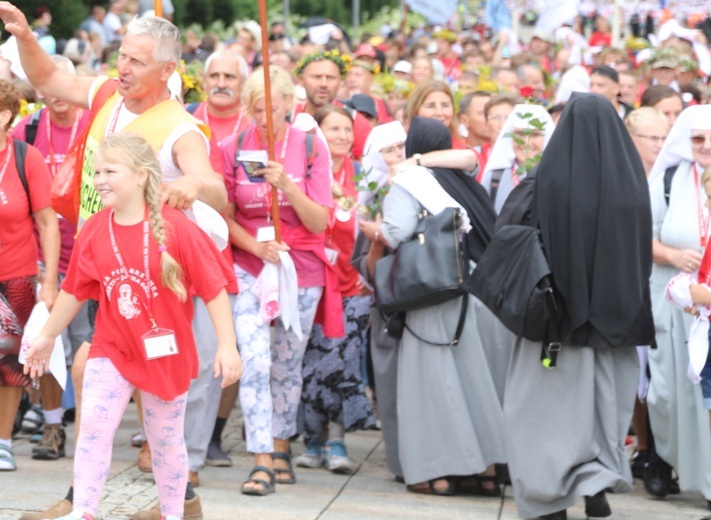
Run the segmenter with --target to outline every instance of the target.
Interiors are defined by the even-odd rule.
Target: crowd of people
[[[629,37],[613,43],[606,13],[583,12],[551,33],[538,29],[526,43],[510,31],[422,27],[363,35],[357,43],[332,23],[311,27],[300,42],[288,37],[284,23],[274,22],[264,43],[258,23],[241,23],[234,40],[182,33],[169,21],[173,6],[164,1],[163,19],[138,2],[113,0],[107,10],[99,5],[66,43],[52,38],[50,10],[41,7],[32,25],[13,4],[0,3],[0,17],[11,36],[0,51],[0,472],[23,467],[11,446],[15,434],[34,435],[33,459],[56,460],[66,453],[65,408],[75,408],[74,474],[66,476],[69,492],[44,511],[23,514],[22,519],[94,520],[109,469],[113,436],[131,397],[140,410],[138,469],[155,476],[159,502],[133,519],[202,519],[199,471],[206,465],[233,465],[222,445],[223,428],[239,399],[247,451],[255,458],[240,493],[266,497],[314,468],[349,474],[358,466],[348,455],[347,432],[382,428],[388,468],[410,493],[499,497],[509,482],[521,517],[559,520],[582,497],[589,517],[611,516],[605,493],[629,492],[634,476],[653,497],[698,490],[711,505],[711,367],[707,334],[711,307],[711,107],[711,13],[648,12],[644,39],[639,37],[639,13],[631,13]],[[559,300],[557,367],[542,365],[541,343],[515,335],[473,293],[406,313],[395,336],[396,320],[373,305],[377,263],[414,237],[424,214],[435,215],[449,207],[460,212],[462,248],[473,270],[502,226],[537,225]],[[72,170],[79,195],[75,214],[56,214],[57,181]],[[65,392],[49,367],[56,336],[62,336],[70,384]],[[37,301],[51,312],[43,327],[23,339],[23,330]],[[262,67],[262,46],[268,46],[269,68]],[[188,77],[187,66],[201,70],[200,78]]]

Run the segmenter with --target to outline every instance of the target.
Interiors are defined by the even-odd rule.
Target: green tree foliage
[[[74,32],[90,12],[90,7],[93,3],[83,1],[71,0],[23,0],[19,1],[15,0],[14,2],[23,12],[31,24],[35,18],[35,14],[37,7],[44,6],[48,7],[53,17],[51,26],[50,27],[52,35],[57,39],[63,38],[67,39],[72,37]]]

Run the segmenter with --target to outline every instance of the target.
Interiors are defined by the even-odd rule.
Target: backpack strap
[[[240,154],[242,147],[247,131],[245,130],[238,134],[237,141],[237,146],[236,146],[234,163],[233,167],[236,169],[241,165],[237,159]]]
[[[675,165],[677,166],[672,166],[666,169],[664,173],[664,194],[665,200],[667,207],[669,207],[670,201],[670,196],[672,181],[675,174],[679,166],[680,165]]]
[[[194,102],[189,104],[185,107],[186,109],[189,113],[194,115],[201,103],[199,102]]]
[[[495,202],[498,191],[499,186],[505,170],[503,169],[499,169],[497,170],[493,170],[492,172],[490,188],[490,197],[493,203]]]
[[[29,187],[25,169],[25,161],[28,145],[24,142],[15,138],[13,141],[14,145],[15,161],[20,180],[27,196],[29,206],[31,211],[31,200]]]
[[[313,165],[314,160],[316,156],[316,149],[315,142],[316,134],[312,132],[307,132],[305,136],[305,148],[307,160],[307,171],[306,173],[307,177],[310,177],[312,171]]]
[[[31,145],[33,145],[35,141],[41,116],[45,108],[43,108],[32,113],[30,119],[25,128],[25,142]]]

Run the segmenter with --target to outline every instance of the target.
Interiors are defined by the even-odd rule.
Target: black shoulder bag
[[[459,208],[447,208],[433,217],[425,209],[421,212],[413,238],[400,244],[394,253],[377,261],[374,275],[375,305],[382,313],[393,315],[387,319],[389,334],[396,337],[390,329],[398,322],[419,340],[436,346],[453,346],[458,344],[464,325],[468,304],[468,296],[463,286],[469,274],[469,263],[463,241],[464,236],[460,228],[462,219]],[[462,297],[459,321],[453,340],[446,343],[433,342],[422,338],[411,330],[404,321],[404,312],[426,308],[454,299]]]

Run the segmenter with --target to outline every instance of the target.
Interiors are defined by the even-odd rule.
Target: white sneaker
[[[322,467],[325,461],[324,454],[324,444],[320,442],[312,442],[307,445],[307,450],[301,455],[300,455],[293,460],[297,467],[318,468]]]
[[[357,466],[349,459],[345,446],[342,442],[327,442],[325,449],[326,453],[325,462],[325,467],[329,470],[335,473],[341,473],[350,474],[354,472]]]

